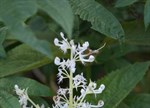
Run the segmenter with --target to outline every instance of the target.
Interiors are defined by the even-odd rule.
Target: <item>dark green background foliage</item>
[[[104,92],[96,97],[94,95],[86,98],[91,102],[96,103],[100,99],[104,100],[105,104],[103,108],[150,108],[150,70],[149,72],[150,61],[150,0],[0,0],[0,108],[20,108],[18,99],[14,92],[14,85],[17,84],[22,88],[29,88],[28,93],[33,100],[38,103],[45,103],[48,107],[53,103],[52,98],[56,93],[58,87],[56,78],[57,70],[53,63],[55,56],[64,57],[64,56],[58,48],[53,45],[53,41],[55,37],[60,38],[59,34],[61,31],[65,33],[67,38],[74,39],[76,43],[81,42],[89,41],[91,49],[97,49],[105,43],[107,44],[96,56],[95,62],[91,64],[86,64],[84,68],[80,62],[78,65],[77,72],[84,72],[86,78],[96,81],[99,86],[103,82],[106,86]],[[61,83],[63,87],[67,86],[66,83]]]

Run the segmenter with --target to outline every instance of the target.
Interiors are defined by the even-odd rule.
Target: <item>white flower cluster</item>
[[[62,60],[58,57],[55,58],[54,62],[58,67],[58,69],[59,73],[57,74],[59,83],[63,81],[64,79],[68,78],[70,83],[69,88],[59,88],[57,92],[57,96],[54,96],[53,101],[54,99],[55,106],[52,107],[55,108],[70,108],[70,106],[73,108],[99,108],[103,106],[104,104],[105,103],[101,100],[99,101],[97,105],[93,105],[86,101],[85,98],[87,94],[100,94],[105,89],[105,85],[103,84],[102,83],[98,89],[96,89],[98,85],[94,82],[90,81],[90,82],[87,86],[87,80],[84,78],[83,73],[74,76],[74,74],[76,70],[76,62],[79,61],[84,64],[87,62],[93,62],[95,58],[92,54],[96,52],[98,52],[98,50],[93,50],[95,51],[90,50],[88,53],[84,53],[88,50],[89,44],[90,43],[86,42],[81,45],[79,43],[76,45],[73,40],[69,41],[65,38],[63,33],[61,32],[60,34],[63,40],[61,41],[56,38],[54,40],[54,44],[60,48],[64,53],[67,53],[68,49],[70,52],[70,58],[66,60],[64,59],[62,59]],[[73,91],[73,89],[80,90],[80,96],[74,96]],[[71,98],[70,96],[71,94],[72,96]],[[69,102],[72,101],[72,103]],[[68,98],[69,97],[69,100]],[[70,105],[71,104],[73,105]]]
[[[40,106],[35,104],[29,97],[27,93],[27,89],[22,89],[22,90],[17,86],[19,85],[16,85],[14,86],[16,94],[19,96],[19,102],[22,108],[34,108],[32,107],[34,106],[36,108],[45,108],[45,107],[42,103],[41,107]],[[33,105],[33,106],[30,106],[31,107],[27,106],[28,105],[28,101]]]

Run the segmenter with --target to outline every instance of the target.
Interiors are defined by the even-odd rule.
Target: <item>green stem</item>
[[[73,108],[73,79],[72,81],[73,77],[73,73],[71,72],[70,71],[70,75],[69,88],[70,92],[69,99],[69,108]]]
[[[70,71],[69,84],[70,95],[69,96],[69,108],[73,108],[73,72]],[[71,53],[70,57],[71,55],[70,60],[74,59],[73,58],[73,54],[71,49]]]
[[[38,104],[37,106],[28,96],[28,101],[36,108],[40,108]]]

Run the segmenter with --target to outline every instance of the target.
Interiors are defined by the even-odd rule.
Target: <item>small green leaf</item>
[[[136,63],[132,65],[129,65],[125,67],[112,72],[101,80],[100,80],[96,83],[100,84],[104,84],[106,87],[102,94],[98,95],[97,94],[96,100],[100,100],[102,99],[105,103],[105,104],[103,108],[116,108],[119,104],[131,91],[136,85],[143,77],[145,73],[148,69],[150,64],[150,62],[146,62],[142,63]]]
[[[69,0],[71,4],[75,14],[80,16],[82,18],[80,19],[86,20],[90,22],[91,22],[92,26],[92,30],[93,29],[105,35],[115,39],[119,39],[123,38],[124,34],[124,32],[121,25],[117,19],[116,19],[112,13],[111,13],[105,8],[100,4],[93,0]]]
[[[138,1],[139,0],[117,0],[116,5],[115,3],[115,7],[124,7],[132,4]]]
[[[147,29],[150,23],[150,0],[147,0],[145,5],[144,14],[144,22],[146,29]]]
[[[28,78],[22,77],[8,77],[6,78],[1,78],[0,81],[0,91],[3,90],[8,91],[10,93],[15,94],[14,90],[14,86],[17,84],[21,89],[25,89],[28,88],[28,94],[31,96],[47,96],[45,97],[50,96],[52,96],[52,93],[50,89],[48,89],[50,88],[46,86],[42,84],[41,84],[38,82],[34,80]]]
[[[135,95],[131,95],[129,96],[125,99],[125,103],[130,107],[128,108],[149,108],[150,106],[150,94],[139,94]]]
[[[19,103],[17,98],[8,92],[7,92],[4,90],[0,90],[0,108],[21,108],[21,107]],[[6,84],[5,86],[7,86]]]
[[[72,35],[73,23],[74,18],[73,15],[72,10],[70,6],[68,1],[66,0],[37,0],[37,4],[38,3],[40,9],[44,11],[51,17],[59,24],[61,25],[68,35],[70,39]]]

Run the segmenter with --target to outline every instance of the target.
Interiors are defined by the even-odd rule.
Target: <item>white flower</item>
[[[64,38],[64,34],[61,32],[60,34],[63,39],[64,40],[60,41],[56,38],[54,39],[54,43],[55,45],[60,47],[61,50],[65,53],[68,51],[66,50],[70,48],[70,46],[67,40],[67,39]]]
[[[68,60],[68,66],[67,67],[69,68],[70,72],[74,73],[76,69],[76,67],[75,69],[76,64],[74,59],[70,60]]]
[[[74,83],[74,87],[77,89],[79,87],[85,88],[86,84],[86,80],[83,76],[83,73],[80,74],[82,75],[76,75],[73,79]]]
[[[69,89],[67,89],[59,88],[57,92],[58,95],[63,95],[64,97],[67,93],[68,95]]]
[[[90,82],[87,88],[87,94],[95,94],[95,97],[97,93],[98,94],[102,93],[105,88],[105,85],[103,84],[102,83],[98,89],[96,89],[97,84],[94,82],[90,81]]]
[[[25,108],[27,108],[27,102],[28,98],[27,89],[25,89],[21,90],[18,86],[19,85],[16,85],[14,86],[16,94],[19,96],[19,101],[20,105],[24,107]]]

